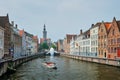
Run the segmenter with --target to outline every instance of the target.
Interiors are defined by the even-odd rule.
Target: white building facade
[[[91,45],[91,56],[94,57],[98,57],[98,32],[99,26],[94,26],[90,29],[90,33]]]
[[[37,47],[38,43],[33,39],[31,45],[32,46],[31,49],[32,54],[36,54],[37,52]]]
[[[89,58],[90,54],[90,49],[91,47],[90,42],[90,38],[84,38],[82,44],[83,42],[82,48],[82,52],[81,56],[88,56]]]
[[[75,55],[76,51],[75,53],[75,40],[72,38],[70,42],[70,53],[71,55]]]
[[[27,55],[26,49],[27,49],[26,36],[25,31],[24,30],[20,30],[19,33],[21,34],[22,40],[22,54],[20,55],[25,56]]]
[[[90,30],[86,31],[87,32],[82,33],[82,29],[80,35],[78,35],[76,39],[71,41],[70,45],[71,53],[71,54],[83,56],[88,56],[89,58],[90,54],[90,51],[91,45],[90,41],[91,43],[90,36]]]
[[[22,38],[19,34],[19,29],[17,27],[17,23],[14,27],[14,22],[12,22],[11,27],[11,43],[10,52],[13,58],[16,58],[21,57],[22,51]]]
[[[80,54],[79,52],[80,56],[88,56],[89,58],[90,54],[90,50],[91,46],[90,43],[91,45],[90,40],[90,31],[88,29],[86,32],[82,33],[79,37],[79,44]]]
[[[32,48],[33,43],[32,45],[33,40],[32,37],[34,36],[26,32],[25,35],[26,33],[26,40],[25,38],[26,44],[26,54],[29,55],[34,54],[32,53],[32,49],[33,47]]]

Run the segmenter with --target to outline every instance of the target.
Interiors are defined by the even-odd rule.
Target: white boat
[[[42,64],[48,68],[57,69],[56,64],[57,63],[51,62],[45,62]]]

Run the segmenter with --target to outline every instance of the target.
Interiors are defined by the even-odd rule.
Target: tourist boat
[[[51,62],[45,62],[42,64],[48,68],[55,69],[57,69],[56,64],[57,63]]]

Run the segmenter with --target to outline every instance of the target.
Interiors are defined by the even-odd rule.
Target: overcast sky
[[[10,20],[10,21],[14,21],[18,26],[19,29],[23,29],[28,32],[35,35],[38,35],[39,38],[42,37],[43,25],[46,24],[47,31],[48,37],[52,39],[53,41],[57,41],[58,39],[62,39],[64,38],[66,34],[79,34],[81,28],[84,31],[90,28],[93,23],[104,21],[112,21],[113,17],[116,17],[117,20],[120,20],[120,0],[0,0],[0,16],[5,16],[8,12]]]

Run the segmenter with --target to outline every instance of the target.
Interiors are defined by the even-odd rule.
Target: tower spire
[[[46,27],[44,23],[44,31],[46,31]]]
[[[43,31],[43,38],[46,43],[47,35],[47,33],[45,23],[44,25],[43,28],[44,26]]]

